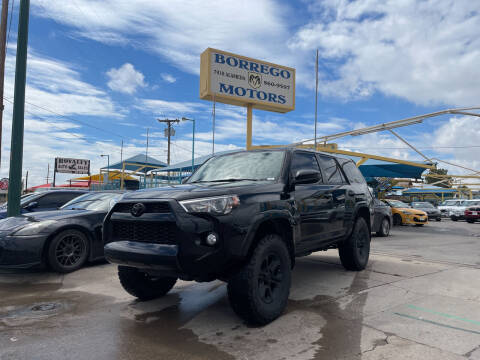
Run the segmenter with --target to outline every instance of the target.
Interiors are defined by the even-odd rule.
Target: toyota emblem
[[[130,211],[130,212],[133,216],[138,217],[142,215],[146,210],[146,206],[142,203],[137,203],[133,205]]]

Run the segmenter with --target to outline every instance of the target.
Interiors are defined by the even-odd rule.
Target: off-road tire
[[[139,300],[144,301],[150,300],[164,296],[173,288],[178,278],[166,277],[153,277],[135,268],[124,266],[118,266],[118,274],[120,282],[123,288],[131,295],[138,298]]]
[[[391,226],[390,221],[388,217],[386,217],[382,219],[382,222],[381,222],[379,231],[376,232],[377,236],[386,237],[389,235]]]
[[[68,273],[79,269],[87,261],[89,250],[89,241],[87,237],[83,232],[73,229],[61,231],[50,241],[46,250],[47,262],[50,268],[55,271],[61,273]]]
[[[269,323],[279,317],[283,312],[287,304],[291,282],[291,259],[286,245],[279,235],[271,234],[261,239],[254,249],[248,262],[234,275],[229,280],[227,288],[229,301],[234,312],[248,323],[254,325],[264,325]]]
[[[341,262],[346,270],[357,271],[365,269],[369,259],[371,235],[367,223],[363,217],[358,217],[355,222],[354,228],[351,234],[338,249]]]
[[[393,217],[393,222],[394,226],[397,226],[402,225],[402,219],[401,215],[397,214],[394,214]]]

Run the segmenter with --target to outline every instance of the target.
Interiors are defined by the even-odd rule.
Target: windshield
[[[104,211],[108,211],[111,205],[112,200],[115,201],[119,199],[122,195],[121,193],[90,193],[77,197],[64,205],[59,209],[66,210],[83,210]]]
[[[411,207],[407,204],[401,201],[395,200],[388,200],[387,203],[391,206],[397,208],[409,208]]]
[[[29,193],[31,194],[22,195],[20,200],[20,204],[22,208],[26,203],[38,198],[42,195],[40,194],[36,193]],[[1,208],[6,208],[8,204],[8,202],[4,202],[0,207]]]
[[[440,205],[445,206],[454,206],[459,204],[461,202],[457,200],[447,200],[445,201]]]
[[[196,171],[186,183],[204,182],[249,180],[258,181],[277,181],[281,173],[285,152],[283,151],[258,151],[254,152],[244,152],[212,158]]]
[[[466,201],[462,202],[461,206],[475,206],[480,205],[480,200],[478,201]]]
[[[425,202],[414,202],[413,204],[412,202],[412,207],[425,208],[434,208],[434,207],[431,203]]]

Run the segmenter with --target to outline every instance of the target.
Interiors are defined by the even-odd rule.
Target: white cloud
[[[285,41],[289,36],[286,17],[290,15],[281,4],[273,0],[222,0],[204,1],[200,0],[166,1],[150,1],[146,0],[124,1],[109,0],[94,2],[86,0],[76,0],[75,5],[67,1],[36,0],[32,4],[37,15],[53,19],[58,22],[74,27],[78,35],[109,44],[131,44],[158,54],[175,66],[190,73],[199,73],[199,54],[208,47],[215,47],[287,65],[293,65],[293,56],[285,51]]]
[[[120,92],[128,94],[132,94],[136,92],[137,88],[141,88],[147,86],[144,80],[144,75],[139,71],[135,69],[133,65],[129,63],[124,63],[121,67],[117,68],[111,68],[106,74],[109,79],[107,85],[111,90]]]
[[[176,82],[177,79],[172,75],[167,73],[162,73],[161,76],[164,81],[169,83],[173,83]]]
[[[480,76],[480,39],[477,34],[480,23],[480,3],[468,0],[431,2],[410,0],[406,1],[388,0],[329,0],[317,3],[311,2],[311,10],[315,15],[315,19],[298,31],[296,35],[290,42],[290,47],[303,55],[310,53],[316,48],[320,48],[322,78],[320,90],[325,94],[347,99],[368,97],[376,91],[400,97],[417,104],[427,105],[438,104],[468,105],[477,103],[480,84],[477,80]]]

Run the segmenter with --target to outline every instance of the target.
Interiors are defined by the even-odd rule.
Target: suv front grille
[[[146,213],[170,213],[171,211],[169,204],[166,202],[162,202],[154,203],[144,202],[146,203],[142,203],[146,206]],[[133,202],[131,203],[119,203],[115,205],[114,212],[125,213],[130,213],[131,209],[136,203],[137,202]]]
[[[163,244],[175,244],[176,232],[176,224],[168,222],[157,222],[135,221],[112,221],[112,231],[114,238],[118,241],[124,240],[125,241],[130,241],[147,242]]]

